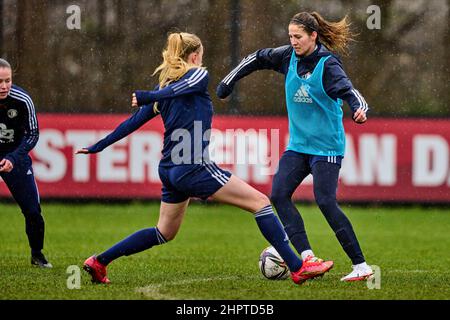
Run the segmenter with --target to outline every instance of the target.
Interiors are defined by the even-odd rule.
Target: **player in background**
[[[273,179],[271,199],[293,245],[303,258],[314,255],[307,237],[303,221],[300,214],[292,201],[292,196],[296,189],[309,174],[313,175],[315,200],[335,234],[342,247],[352,262],[353,271],[340,280],[345,281],[354,281],[367,279],[373,273],[371,267],[366,262],[350,221],[338,206],[336,198],[339,174],[345,148],[345,135],[342,120],[343,116],[342,101],[346,101],[351,109],[354,121],[359,124],[366,122],[368,106],[361,94],[355,89],[343,69],[341,60],[335,53],[347,54],[347,46],[352,36],[347,18],[335,23],[327,21],[318,13],[300,12],[291,19],[288,29],[291,44],[282,47],[261,49],[248,56],[229,74],[222,80],[217,89],[218,98],[224,99],[230,95],[237,81],[257,70],[268,69],[284,74],[285,78],[285,92],[289,123],[290,140],[286,150],[280,160],[278,170]]]
[[[210,198],[214,200],[236,206],[252,213],[261,232],[267,240],[281,255],[290,269],[293,281],[298,284],[302,283],[307,279],[323,274],[332,267],[332,262],[302,261],[292,250],[283,227],[274,213],[269,198],[227,171],[223,170],[209,160],[208,146],[213,112],[213,106],[207,89],[209,79],[208,72],[202,67],[203,47],[200,39],[195,35],[188,33],[173,33],[168,36],[167,46],[163,53],[163,63],[156,69],[154,74],[160,73],[159,84],[155,91],[136,91],[132,97],[132,107],[141,106],[136,113],[117,127],[112,133],[89,148],[78,150],[77,153],[97,153],[136,130],[152,118],[161,115],[165,128],[163,154],[159,167],[159,173],[163,186],[159,220],[156,227],[138,231],[99,255],[88,258],[84,264],[85,270],[90,273],[94,282],[109,283],[106,272],[106,266],[117,258],[137,253],[158,245],[164,244],[174,239],[179,230],[191,197],[205,199]]]
[[[20,208],[25,218],[26,232],[31,250],[31,264],[44,268],[51,268],[52,266],[47,260],[42,252],[44,244],[45,223],[41,213],[40,200],[33,172],[32,163],[29,153],[35,146],[39,138],[39,132],[38,123],[33,102],[30,96],[21,88],[12,84],[12,70],[10,65],[5,59],[0,59],[0,175]]]

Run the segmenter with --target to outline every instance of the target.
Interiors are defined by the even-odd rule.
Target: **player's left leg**
[[[174,239],[180,227],[184,217],[186,209],[189,203],[189,199],[178,203],[169,203],[161,202],[159,221],[157,227],[144,229],[136,232],[116,244],[104,252],[97,256],[92,256],[84,262],[84,268],[92,277],[92,281],[98,283],[109,283],[106,267],[113,261],[123,256],[129,256],[149,249],[155,246],[162,245]]]
[[[186,200],[180,203],[174,204],[161,202],[160,211],[160,217],[157,227],[145,229],[139,231],[129,236],[101,254],[97,256],[98,261],[105,266],[120,257],[125,256],[129,256],[151,248],[156,245],[162,245],[174,239],[179,229],[184,216],[185,211],[190,200]]]
[[[45,223],[41,211],[40,200],[38,190],[31,165],[31,159],[27,159],[22,163],[17,164],[10,173],[3,174],[2,176],[13,197],[18,204],[25,218],[25,228],[31,250],[31,264],[44,268],[52,268],[52,266],[45,257],[42,252],[44,245]]]
[[[317,204],[324,215],[327,221],[333,230],[339,242],[346,253],[351,260],[353,265],[353,271],[341,280],[345,281],[353,281],[366,279],[373,273],[370,267],[366,264],[365,259],[352,226],[349,220],[339,207],[336,198],[340,166],[339,164],[318,161],[312,167],[312,172],[314,180],[314,193]]]

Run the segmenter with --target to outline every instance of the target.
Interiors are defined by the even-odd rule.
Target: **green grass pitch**
[[[52,270],[41,270],[30,265],[29,250],[24,229],[24,220],[15,204],[0,204],[0,300],[27,299],[109,299],[127,299],[180,300],[189,299],[212,300],[300,300],[325,299],[448,299],[450,295],[450,238],[449,234],[450,210],[446,208],[404,207],[376,207],[342,206],[352,223],[369,264],[380,266],[379,288],[369,289],[366,282],[343,283],[338,280],[351,270],[349,261],[319,210],[314,206],[300,206],[312,246],[318,256],[335,261],[335,267],[321,279],[310,281],[301,286],[294,285],[291,280],[273,281],[264,279],[258,269],[258,255],[268,244],[259,232],[256,223],[250,214],[236,208],[214,204],[205,205],[197,203],[191,204],[177,238],[172,242],[129,257],[122,257],[109,266],[109,276],[112,282],[108,286],[91,284],[89,275],[82,271],[80,289],[69,289],[67,268],[72,265],[80,267],[85,259],[95,253],[99,253],[135,231],[156,225],[158,217],[159,204],[154,203],[104,204],[42,204],[46,224],[45,253],[54,266]]]

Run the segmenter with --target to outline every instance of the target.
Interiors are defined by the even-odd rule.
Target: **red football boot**
[[[92,277],[92,282],[97,283],[101,283],[106,284],[110,283],[110,281],[107,277],[107,273],[106,266],[102,265],[97,259],[95,255],[87,259],[84,263],[83,269],[89,273]]]
[[[334,264],[333,261],[324,261],[320,259],[310,256],[308,256],[303,262],[302,267],[296,272],[291,272],[291,277],[295,284],[301,284],[307,280],[320,276],[322,276],[332,268]]]

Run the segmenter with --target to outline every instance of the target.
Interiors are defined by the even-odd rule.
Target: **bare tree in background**
[[[0,0],[0,56],[3,55],[3,34],[4,28],[3,23],[4,25],[3,12],[3,0]]]
[[[197,33],[203,40],[206,51],[204,64],[210,72],[210,91],[217,113],[230,113],[230,104],[219,101],[213,94],[218,83],[234,66],[231,60],[231,4],[237,0],[77,0],[82,12],[81,30],[68,30],[65,23],[67,18],[66,8],[74,3],[68,0],[0,0],[0,10],[3,41],[0,46],[1,54],[12,62],[15,72],[15,81],[31,93],[40,111],[55,112],[130,112],[129,97],[133,89],[152,89],[158,79],[150,76],[161,60],[161,53],[168,31],[185,31]],[[270,0],[264,1],[240,0],[241,22],[239,26],[240,42],[240,59],[260,48],[288,45],[287,24],[294,14],[301,11],[318,11],[331,21],[340,20],[345,14],[350,14],[354,29],[360,34],[351,48],[351,56],[343,58],[345,70],[373,108],[373,114],[394,116],[411,115],[449,116],[450,25],[449,10],[450,0],[418,1],[396,0],[315,0]],[[285,115],[283,77],[275,72],[261,71],[239,82],[240,114]],[[366,28],[367,5],[377,4],[381,9],[382,30],[370,30]]]
[[[443,74],[442,72],[443,77],[442,81],[443,85],[442,92],[443,90],[443,99],[447,110],[450,109],[450,46],[450,7],[450,0],[447,0],[447,14],[446,23],[447,25],[445,29],[444,40],[444,44],[448,47],[444,51],[444,63]],[[448,116],[448,111],[447,114]]]
[[[47,58],[47,25],[48,5],[46,1],[32,0],[17,0],[17,7],[18,12],[17,19],[17,42],[15,55],[16,57],[16,76],[22,85],[27,88],[33,88],[33,92],[39,92],[45,95],[46,88],[43,80],[49,72],[55,72],[48,63]]]

